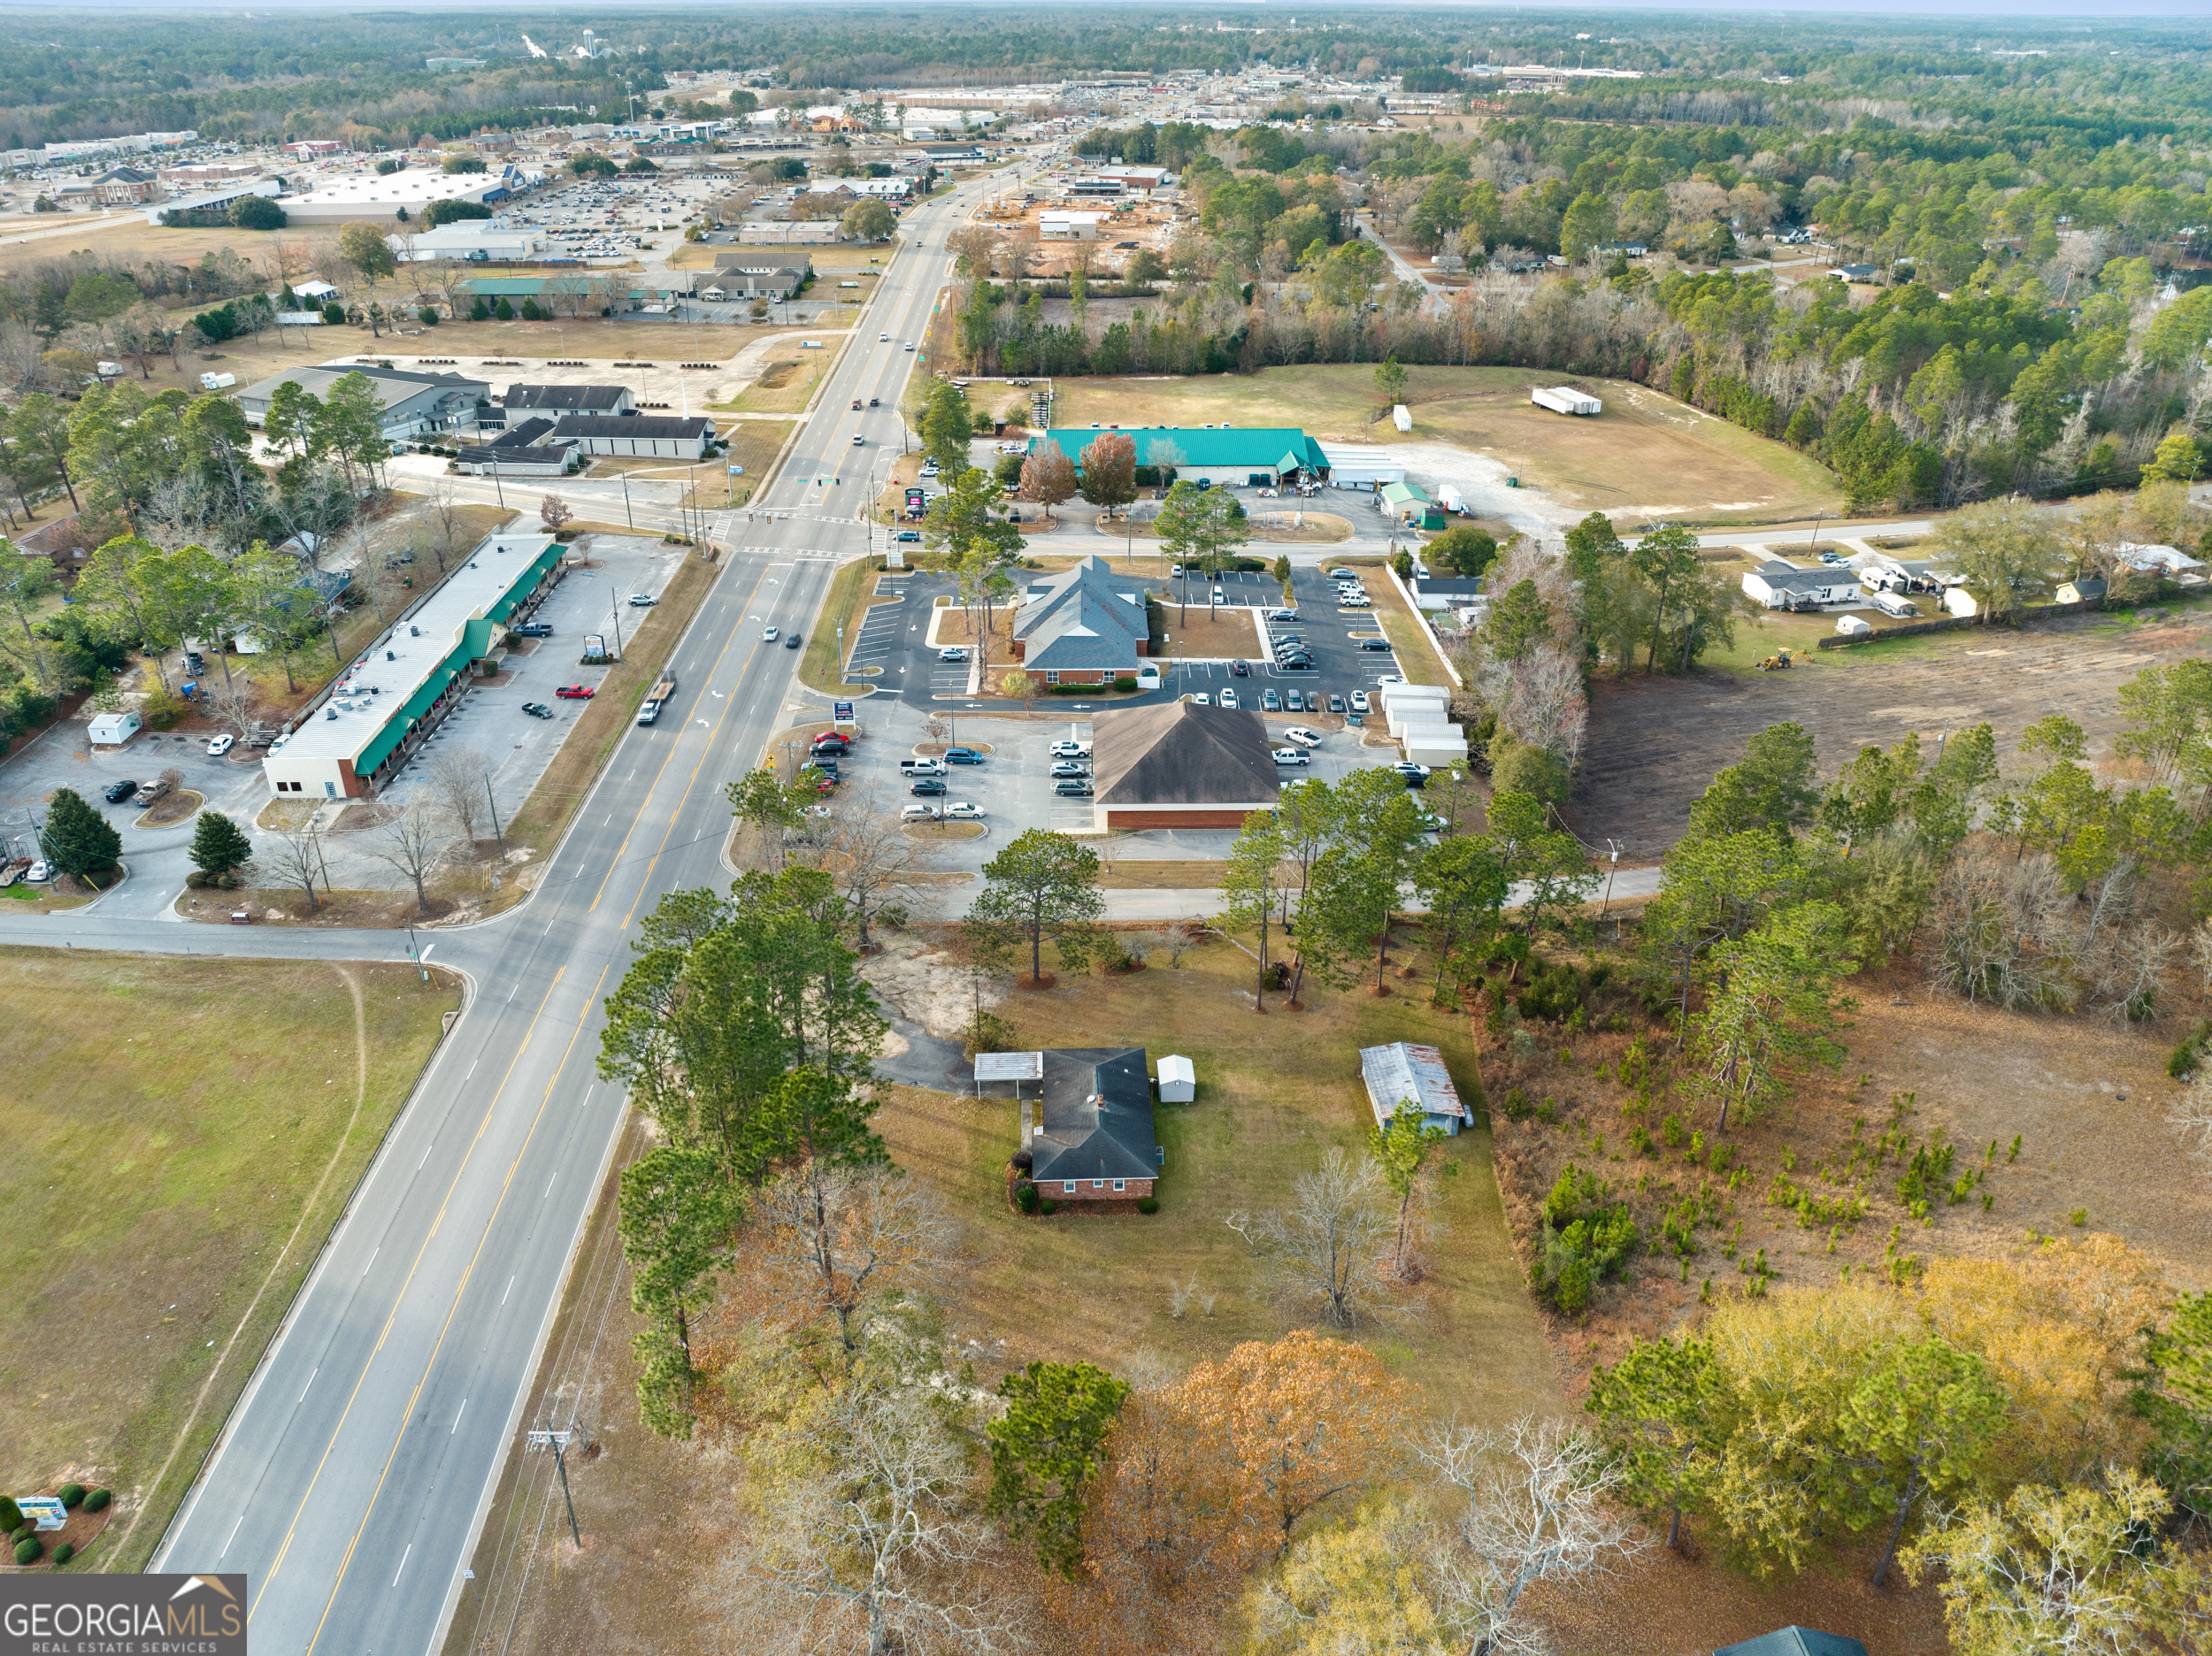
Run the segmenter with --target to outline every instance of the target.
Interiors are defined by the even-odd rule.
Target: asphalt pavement
[[[795,681],[801,654],[762,638],[764,624],[811,625],[836,563],[868,549],[869,532],[856,518],[876,456],[900,439],[899,394],[914,359],[899,342],[920,337],[949,269],[942,238],[975,190],[917,207],[902,226],[907,242],[765,500],[715,525],[726,566],[672,658],[681,688],[657,725],[630,731],[528,901],[499,919],[426,939],[428,959],[466,976],[468,1003],[404,1108],[153,1559],[157,1570],[246,1572],[255,1648],[268,1652],[433,1652],[464,1593],[463,1572],[507,1450],[526,1426],[521,1411],[569,1261],[622,1126],[626,1102],[594,1072],[603,999],[620,979],[642,918],[666,891],[726,882],[718,855],[729,818],[722,786],[743,772],[808,699]],[[164,953],[375,960],[405,956],[406,934],[153,925],[102,913],[104,902],[75,916],[0,917],[0,941]],[[851,412],[850,400],[872,395],[880,408]]]

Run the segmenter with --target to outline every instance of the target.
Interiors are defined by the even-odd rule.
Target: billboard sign
[[[603,657],[608,654],[605,645],[605,635],[587,632],[583,639],[583,654],[588,657]]]
[[[62,1499],[56,1497],[40,1496],[16,1497],[16,1503],[25,1520],[33,1524],[41,1531],[58,1530],[65,1527],[68,1516]]]

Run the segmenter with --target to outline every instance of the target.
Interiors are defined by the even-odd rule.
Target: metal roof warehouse
[[[491,656],[495,637],[559,574],[564,547],[547,533],[494,533],[408,615],[373,643],[334,684],[327,700],[264,759],[264,770],[273,794],[326,798],[370,796],[403,767],[433,728],[465,694],[472,664]]]

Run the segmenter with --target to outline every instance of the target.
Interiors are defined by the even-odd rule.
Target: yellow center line
[[[710,727],[705,749],[687,778],[686,787],[676,809],[672,810],[662,840],[649,862],[641,881],[638,893],[620,927],[624,931],[627,930],[646,890],[649,888],[652,873],[680,818],[683,803],[688,800],[707,758],[712,756],[715,740],[724,719],[739,701],[734,690],[759,653],[759,640],[756,640],[733,682],[733,693],[726,700],[726,708]]]
[[[435,1223],[414,1258],[368,1358],[349,1396],[348,1401],[288,1526],[282,1544],[248,1611],[250,1620],[282,1567],[296,1531],[296,1526],[333,1453],[371,1366],[389,1334],[406,1294],[436,1232]],[[495,1111],[499,1099],[531,1040],[565,968],[558,970],[498,1086],[492,1094],[483,1117],[439,1206],[439,1223]]]
[[[644,809],[667,768],[675,756],[673,743],[649,787],[646,794],[641,798],[633,822],[615,855],[610,860],[606,874],[603,878],[602,884],[587,912],[595,912],[613,874],[621,864],[637,825],[641,820]],[[735,642],[736,632],[734,627],[719,654],[706,682],[701,688],[710,688],[714,677],[718,675],[728,649]],[[746,600],[741,605],[741,610],[748,610],[764,577],[764,568],[756,579],[754,587],[749,591]],[[742,625],[741,617],[738,625]]]
[[[359,1541],[369,1522],[397,1453],[411,1425],[414,1408],[431,1374],[483,1251],[496,1223],[514,1177],[528,1151],[580,1035],[610,966],[603,968],[591,993],[587,997],[576,1027],[552,1077],[549,1080],[528,1133],[510,1164],[492,1215],[488,1216],[468,1264],[453,1292],[446,1320],[403,1411],[401,1425],[356,1531],[349,1541],[322,1615],[305,1651],[311,1653],[324,1629]]]

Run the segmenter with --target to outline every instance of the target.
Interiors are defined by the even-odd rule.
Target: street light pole
[[[612,618],[612,628],[615,633],[618,646],[616,655],[618,661],[623,656],[624,648],[619,628],[619,610],[618,597],[611,579],[610,583],[611,602],[611,611]]]
[[[497,816],[495,801],[489,776],[488,772],[484,778],[489,809],[500,855],[504,857],[503,834]]]

